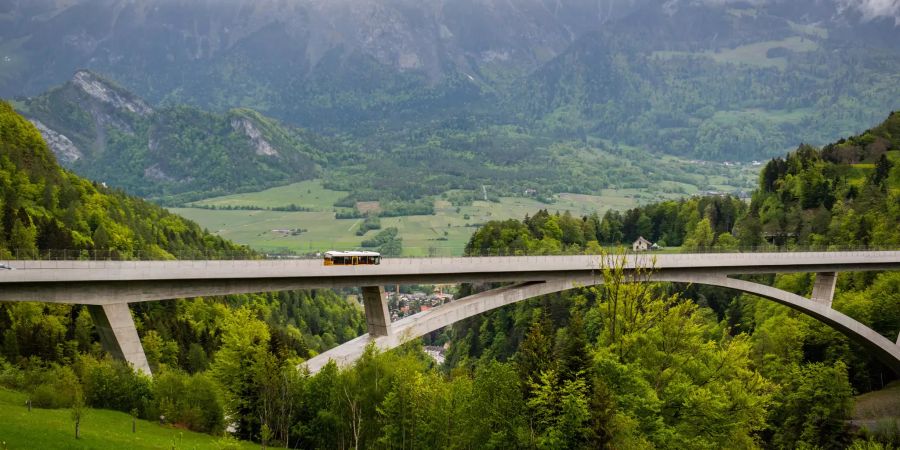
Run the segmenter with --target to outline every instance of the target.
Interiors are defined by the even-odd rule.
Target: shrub
[[[47,380],[35,387],[31,393],[31,397],[32,405],[36,407],[54,409],[71,407],[74,403],[77,392],[80,388],[80,384],[77,377],[72,369],[66,366],[59,366],[48,369],[44,372],[47,376]]]
[[[224,424],[224,413],[218,390],[215,384],[204,374],[189,375],[177,370],[168,370],[158,374],[154,380],[153,394],[159,413],[165,416],[167,421],[181,425],[193,431],[206,432],[213,432],[221,430]]]
[[[152,394],[151,387],[152,382],[148,377],[135,371],[124,362],[110,359],[97,359],[89,355],[83,355],[76,364],[76,370],[80,373],[84,388],[85,401],[87,405],[96,408],[112,409],[125,412],[129,412],[135,409],[146,412],[146,398],[150,398]],[[146,418],[146,413],[141,415]]]

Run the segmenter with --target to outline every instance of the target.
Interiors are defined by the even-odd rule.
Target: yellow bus
[[[376,265],[380,264],[381,255],[377,252],[365,251],[329,251],[324,253],[324,266],[331,266],[366,265]]]

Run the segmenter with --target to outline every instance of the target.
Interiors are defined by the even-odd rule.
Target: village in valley
[[[454,300],[455,296],[454,294],[446,292],[452,286],[442,285],[435,285],[430,292],[424,292],[428,290],[426,286],[415,286],[416,290],[412,290],[407,292],[401,292],[398,286],[394,291],[385,292],[385,302],[387,303],[392,322],[418,313],[427,311],[433,308]]]

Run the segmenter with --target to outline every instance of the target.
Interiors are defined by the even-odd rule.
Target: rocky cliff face
[[[231,126],[235,131],[242,132],[250,139],[254,148],[256,155],[267,156],[279,156],[278,152],[263,136],[261,131],[247,118],[233,118],[231,121]]]
[[[32,119],[31,121],[42,135],[45,141],[60,162],[67,165],[71,164],[83,157],[82,153],[68,137],[49,128],[37,119]]]
[[[142,100],[112,85],[107,81],[100,78],[88,71],[81,70],[75,73],[71,81],[72,85],[88,96],[105,105],[119,111],[126,111],[144,117],[152,113],[153,109]]]

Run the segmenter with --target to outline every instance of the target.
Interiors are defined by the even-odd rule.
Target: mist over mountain
[[[217,112],[246,106],[289,123],[328,133],[351,133],[365,138],[378,130],[416,128],[453,117],[472,118],[482,124],[514,124],[544,136],[570,138],[587,135],[673,154],[708,159],[752,159],[777,154],[802,142],[822,143],[857,132],[897,107],[900,82],[900,33],[896,0],[667,0],[415,0],[205,0],[117,0],[24,1],[0,0],[0,97],[34,96],[67,80],[79,69],[87,68],[117,82],[155,106],[189,104]]]

